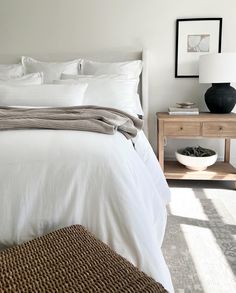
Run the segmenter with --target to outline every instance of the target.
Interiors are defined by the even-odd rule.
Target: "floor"
[[[172,193],[172,201],[168,208],[168,223],[163,248],[164,255],[172,276],[172,279],[176,293],[204,292],[205,293],[231,293],[236,292],[236,191],[233,184],[229,182],[189,181],[171,180],[169,183]]]

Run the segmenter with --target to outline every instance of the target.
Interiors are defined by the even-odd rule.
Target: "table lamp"
[[[211,54],[201,55],[199,59],[199,83],[212,83],[212,87],[207,90],[205,94],[205,101],[208,108],[212,113],[230,113],[234,107],[236,102],[236,90],[232,87],[230,85],[231,82],[236,82],[236,53],[217,53],[215,54]]]

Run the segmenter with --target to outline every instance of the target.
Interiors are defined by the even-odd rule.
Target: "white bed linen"
[[[22,242],[56,229],[73,224],[81,224],[116,251],[161,283],[172,293],[173,289],[168,269],[162,254],[161,249],[166,223],[166,213],[165,204],[170,200],[170,192],[153,152],[142,131],[135,140],[135,151],[131,141],[126,139],[122,134],[108,135],[97,133],[74,131],[34,130],[22,130],[18,131],[0,131],[0,246],[7,246]]]

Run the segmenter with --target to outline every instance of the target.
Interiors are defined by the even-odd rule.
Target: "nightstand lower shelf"
[[[166,178],[169,179],[178,179],[199,180],[223,180],[236,181],[236,168],[233,167],[230,163],[222,162],[217,162],[203,171],[193,171],[186,168],[186,167],[175,161],[165,161],[164,166],[164,173]]]

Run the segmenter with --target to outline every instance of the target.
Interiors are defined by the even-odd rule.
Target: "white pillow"
[[[128,79],[121,75],[110,75],[90,76],[90,77],[78,75],[70,75],[62,74],[62,80],[53,81],[54,83],[61,84],[76,83],[80,84],[87,83],[88,87],[85,93],[83,104],[86,105],[95,105],[105,107],[110,107],[125,111],[133,115],[142,114],[139,108],[138,110],[137,103],[141,104],[140,103],[139,98],[137,94],[138,79]]]
[[[77,106],[82,105],[85,91],[87,87],[86,82],[81,84],[73,85],[55,85],[51,84],[49,85],[44,85],[16,86],[0,86],[0,106],[20,106],[43,107],[54,107]]]
[[[73,74],[78,74],[78,70],[80,65],[81,60],[79,59],[71,61],[65,62],[42,62],[34,59],[30,57],[26,57],[24,55],[21,60],[22,60],[22,62],[25,74],[39,72],[43,72],[44,76],[44,82],[47,83],[51,83],[56,79],[60,79],[60,77],[62,73]]]
[[[39,73],[35,73],[24,75],[22,77],[18,77],[9,79],[4,78],[2,80],[0,76],[0,85],[39,85],[43,83],[43,73],[41,72],[37,72]]]
[[[107,63],[91,61],[92,60],[83,60],[81,66],[81,74],[90,75],[114,74],[118,74],[127,75],[127,77],[132,78],[138,78],[141,73],[142,69],[142,61],[140,60],[131,61],[123,62]]]
[[[0,79],[4,79],[4,78],[8,79],[22,76],[23,74],[23,68],[22,64],[0,64]]]

